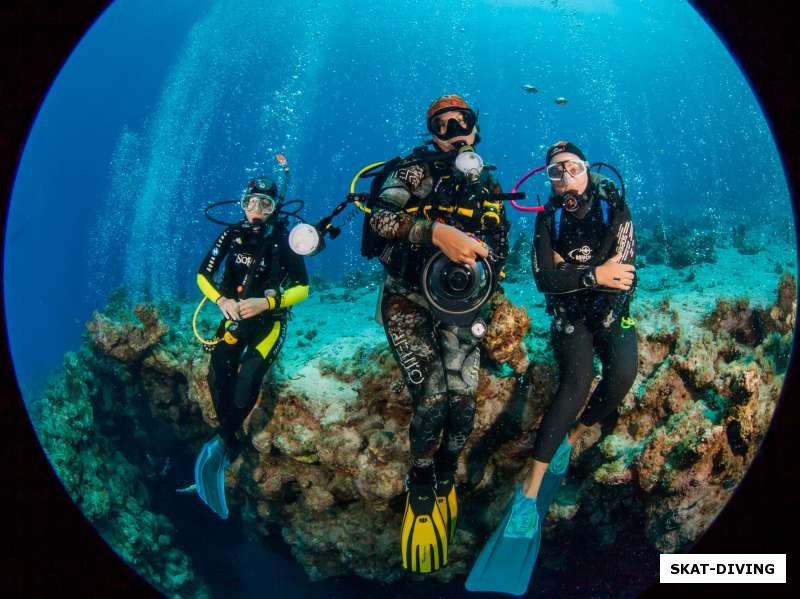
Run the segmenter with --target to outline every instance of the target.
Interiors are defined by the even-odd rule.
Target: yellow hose
[[[213,347],[221,341],[218,339],[207,340],[202,338],[199,333],[197,327],[197,318],[200,310],[204,304],[208,299],[204,296],[198,304],[193,316],[192,323],[193,331],[195,336],[202,344]]]
[[[359,170],[353,178],[350,185],[349,192],[351,194],[355,194],[355,187],[357,182],[362,175],[364,173],[372,169],[382,165],[388,161],[380,161],[368,165]],[[358,200],[354,200],[355,205],[361,210],[367,214],[371,213],[371,209],[364,205],[360,202]]]

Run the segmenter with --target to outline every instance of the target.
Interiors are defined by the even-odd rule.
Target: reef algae
[[[720,511],[753,458],[766,431],[780,391],[793,332],[797,293],[793,276],[783,276],[775,304],[761,308],[736,300],[720,300],[689,324],[667,298],[635,304],[639,349],[638,377],[615,417],[592,428],[574,449],[571,470],[544,525],[548,546],[541,559],[549,569],[579,568],[581,561],[613,547],[631,554],[687,550]],[[293,317],[284,351],[263,386],[257,406],[244,425],[244,450],[225,475],[230,508],[239,514],[248,537],[272,544],[278,533],[313,581],[349,573],[382,582],[404,578],[397,543],[402,507],[403,481],[408,467],[410,399],[380,327],[364,324],[363,315],[374,313],[375,289],[330,288]],[[187,572],[191,566],[170,544],[168,522],[131,516],[147,508],[149,489],[140,471],[126,463],[112,436],[134,404],[196,449],[217,423],[205,380],[209,357],[190,336],[193,305],[127,305],[122,299],[92,319],[83,349],[68,358],[64,371],[38,407],[43,440],[66,486],[92,520],[118,531],[126,522],[145,523],[131,561],[144,564],[147,576],[163,585],[164,565],[172,562],[172,572]],[[465,572],[491,529],[498,523],[515,481],[528,465],[536,430],[557,386],[557,369],[547,342],[547,318],[530,319],[528,310],[509,301],[519,291],[510,285],[506,296],[496,295],[485,344],[488,356],[481,370],[474,430],[460,459],[458,477],[463,508],[449,566],[432,576],[443,581]],[[116,465],[113,472],[125,494],[111,494],[96,471],[101,461]],[[127,417],[142,430],[125,441],[146,447],[148,420]],[[509,361],[513,376],[495,376],[492,360]],[[124,535],[109,533],[109,543],[122,552]],[[359,319],[330,317],[346,305]],[[217,322],[207,312],[199,325],[212,330]]]

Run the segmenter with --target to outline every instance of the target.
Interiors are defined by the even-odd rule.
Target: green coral
[[[80,352],[67,354],[60,375],[52,380],[41,399],[33,404],[31,412],[38,434],[55,470],[69,494],[111,547],[149,581],[170,597],[208,596],[208,591],[195,577],[190,560],[185,554],[171,546],[173,529],[169,520],[148,510],[149,496],[140,469],[131,463],[119,449],[113,437],[114,419],[128,420],[131,411],[124,401],[110,402],[108,384],[103,382],[103,372],[119,368],[85,349]]]

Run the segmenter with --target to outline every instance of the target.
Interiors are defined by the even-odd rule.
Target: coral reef
[[[579,568],[578,561],[623,540],[632,551],[685,551],[721,510],[752,459],[764,435],[780,391],[794,327],[797,283],[787,274],[780,281],[777,302],[764,309],[742,301],[717,301],[697,327],[682,327],[679,312],[668,300],[634,311],[639,339],[638,378],[613,420],[594,426],[573,452],[573,466],[545,525],[550,547],[586,547],[568,553],[551,550],[541,558],[552,568]],[[225,475],[230,508],[240,513],[249,537],[265,541],[277,531],[313,580],[347,574],[388,582],[404,577],[397,542],[409,445],[410,398],[381,332],[348,335],[341,320],[334,337],[309,333],[319,321],[306,314],[290,324],[305,361],[288,366],[290,342],[263,387],[259,402],[245,425],[245,449]],[[58,388],[40,403],[39,426],[47,430],[46,445],[69,489],[96,523],[106,523],[109,541],[118,551],[130,540],[117,532],[133,515],[147,510],[147,491],[135,467],[127,465],[104,431],[120,427],[96,421],[98,412],[119,423],[136,397],[157,422],[166,423],[188,443],[199,444],[216,423],[205,379],[208,358],[188,336],[191,307],[137,306],[132,309],[141,324],[134,324],[116,307],[94,317],[89,325],[89,343],[65,370]],[[557,385],[557,370],[547,345],[547,321],[531,322],[526,311],[499,294],[492,299],[493,316],[484,343],[490,361],[507,362],[517,376],[498,377],[485,367],[481,371],[474,431],[460,459],[458,472],[463,506],[456,542],[450,549],[450,566],[433,575],[443,581],[464,572],[504,509],[513,484],[528,463],[536,431]],[[188,569],[178,552],[169,553],[169,527],[157,518],[136,516],[145,523],[130,554],[144,564],[147,575],[177,594],[193,581],[176,576]],[[326,289],[328,311],[332,301],[357,301],[369,307],[375,300],[366,290]],[[115,465],[112,472],[86,474],[87,468],[99,468],[100,456]],[[125,492],[110,494],[108,479]],[[201,325],[213,328],[211,317]]]
[[[134,443],[146,448],[148,431],[135,427],[138,398],[131,384],[131,374],[124,366],[85,347],[81,352],[67,354],[60,376],[49,385],[42,398],[34,404],[32,414],[41,441],[64,486],[86,516],[96,527],[106,541],[119,555],[163,592],[172,597],[210,597],[204,584],[196,578],[190,559],[173,544],[174,529],[169,519],[149,510],[148,473],[120,450],[120,437],[138,437]],[[129,329],[129,336],[120,335],[113,338],[129,340],[125,343],[104,345],[110,355],[130,357],[144,347],[149,334],[141,330]],[[154,310],[137,310],[150,331],[162,330],[156,323]],[[101,319],[93,321],[108,324],[106,341],[125,327],[121,324]]]
[[[744,223],[740,223],[732,227],[732,246],[740,253],[744,255],[753,255],[763,250],[764,248],[757,244],[749,242],[746,238],[746,226]]]
[[[676,222],[670,222],[659,227],[641,229],[637,238],[638,248],[638,255],[645,258],[646,264],[665,264],[673,268],[679,269],[704,263],[713,263],[717,261],[716,248],[717,235],[713,232],[702,230],[696,227],[691,229],[687,224]]]
[[[526,309],[514,306],[502,293],[498,292],[491,299],[492,316],[486,335],[482,343],[490,359],[498,363],[508,363],[515,373],[521,374],[526,371],[529,361],[524,339],[530,328],[530,321]]]

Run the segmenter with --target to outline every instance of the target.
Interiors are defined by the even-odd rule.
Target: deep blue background
[[[715,35],[688,5],[672,2],[647,3],[619,0],[526,3],[514,1],[366,6],[355,2],[326,3],[300,2],[277,8],[260,2],[216,3],[210,1],[150,6],[131,1],[115,3],[94,26],[70,58],[49,93],[27,143],[13,195],[6,241],[6,304],[15,365],[26,396],[34,396],[67,349],[75,347],[92,310],[102,307],[110,290],[125,283],[142,297],[194,298],[197,294],[193,273],[220,227],[202,219],[201,208],[213,200],[236,198],[248,177],[263,173],[278,175],[273,155],[280,150],[289,157],[294,175],[288,196],[306,199],[305,216],[316,221],[341,199],[354,172],[364,164],[402,153],[425,140],[423,114],[430,100],[444,92],[460,92],[481,111],[482,155],[494,165],[505,188],[541,161],[545,147],[557,139],[574,139],[591,159],[614,163],[625,175],[633,211],[679,213],[713,223],[736,212],[749,220],[753,204],[768,218],[782,219],[790,208],[786,184],[768,127],[744,78]],[[311,272],[333,277],[370,266],[357,255],[360,218],[355,218],[327,252],[308,261]],[[543,176],[525,185],[530,194],[547,192]],[[541,90],[534,94],[521,90],[527,82]],[[515,227],[514,235],[530,227],[529,220]],[[567,97],[567,105],[556,105],[555,97]]]
[[[791,529],[779,525],[789,521],[789,515],[795,512],[790,505],[793,496],[782,487],[783,481],[790,472],[798,472],[779,458],[794,454],[788,439],[788,425],[781,427],[784,436],[772,434],[761,449],[763,453],[733,501],[726,509],[727,519],[723,517],[715,523],[717,545],[704,545],[696,549],[719,550],[724,547],[718,543],[724,538],[726,549],[744,551],[784,551],[789,548],[787,532]],[[791,45],[786,36],[789,32],[788,21],[775,20],[771,12],[767,18],[763,11],[750,12],[748,22],[754,21],[753,27],[741,27],[737,17],[743,18],[742,2],[737,2],[739,13],[731,12],[728,2],[717,16],[727,22],[728,30],[740,43],[744,41],[753,51],[748,54],[748,64],[759,73],[762,93],[770,93],[772,115],[782,127],[784,149],[794,148],[794,152],[788,155],[791,163],[797,165],[797,144],[791,130],[791,115],[797,104],[781,91],[789,83],[787,74],[792,72]],[[70,529],[72,536],[63,538],[58,536],[61,510],[67,498],[62,496],[60,507],[54,512],[50,509],[38,513],[35,520],[26,508],[17,526],[17,540],[25,540],[44,544],[36,546],[36,556],[52,554],[52,558],[42,558],[36,563],[47,567],[50,578],[39,577],[41,568],[37,566],[35,581],[24,574],[34,569],[19,570],[19,575],[29,582],[20,588],[30,589],[33,582],[38,588],[46,581],[61,585],[62,580],[74,585],[78,572],[86,571],[85,589],[97,589],[97,583],[108,589],[129,591],[130,577],[109,579],[103,567],[90,572],[82,569],[83,564],[72,561],[52,561],[64,559],[68,552],[78,551],[92,536],[90,531],[79,531],[77,527]],[[763,518],[755,519],[749,517],[756,512],[762,512],[742,503],[744,491],[752,499],[760,498],[763,511]],[[35,447],[26,445],[14,454],[24,458]],[[13,589],[23,579],[7,579]],[[786,405],[779,415],[790,417]],[[797,381],[791,370],[788,382]],[[760,473],[757,484],[752,481],[755,473]],[[793,421],[777,418],[777,424]],[[23,422],[15,420],[6,424],[12,426]],[[780,495],[769,494],[777,488],[781,490]],[[776,449],[774,445],[775,439],[780,439],[780,446]],[[757,542],[753,534],[762,531]],[[3,484],[4,494],[11,486]],[[36,523],[29,530],[25,523]],[[50,470],[43,463],[39,469]],[[781,471],[781,462],[788,468]],[[49,501],[58,500],[54,495]],[[85,529],[85,522],[79,520]],[[732,515],[734,508],[739,511]]]

